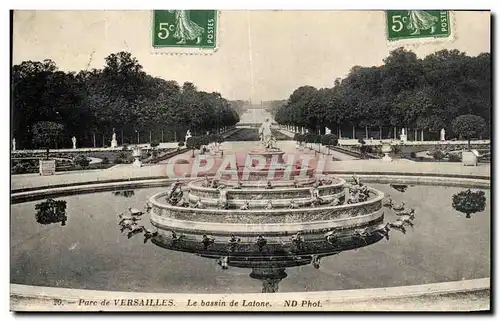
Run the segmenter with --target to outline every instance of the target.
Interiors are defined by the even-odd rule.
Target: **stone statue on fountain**
[[[276,149],[276,140],[271,131],[272,126],[271,122],[268,117],[264,123],[263,122],[259,130],[259,134],[261,141],[261,142],[264,146],[266,150],[272,149]]]

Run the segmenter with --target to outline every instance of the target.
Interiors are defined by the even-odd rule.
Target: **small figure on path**
[[[12,150],[15,151],[16,149],[16,140],[14,137],[12,140]]]
[[[76,149],[76,138],[74,135],[72,138],[73,149]]]

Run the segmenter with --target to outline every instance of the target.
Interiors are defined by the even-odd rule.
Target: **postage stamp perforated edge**
[[[389,39],[389,31],[387,27],[388,23],[387,18],[388,20],[387,10],[384,11],[384,30],[386,42],[388,47],[399,47],[403,46],[412,47],[417,47],[421,45],[431,44],[435,44],[451,42],[455,41],[457,39],[456,24],[456,19],[454,11],[450,10],[445,10],[449,12],[448,13],[450,28],[450,34],[445,37],[428,37],[405,39]]]
[[[173,56],[182,55],[196,55],[207,56],[212,55],[218,51],[220,44],[220,28],[221,10],[216,10],[216,17],[215,22],[216,26],[215,31],[216,35],[215,44],[215,48],[207,48],[185,47],[154,47],[153,42],[154,41],[152,37],[154,25],[154,10],[150,10],[150,19],[149,23],[148,34],[150,49],[150,54],[161,55]]]

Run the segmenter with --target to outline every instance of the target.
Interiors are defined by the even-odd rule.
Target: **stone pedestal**
[[[400,139],[402,142],[406,142],[407,140],[407,135],[406,134],[402,134],[400,135]]]
[[[133,166],[136,167],[142,167],[142,163],[140,159],[142,152],[140,148],[137,148],[133,150],[133,154],[132,155],[134,158]]]
[[[39,171],[40,175],[45,176],[50,175],[54,175],[56,171],[56,164],[55,160],[39,160]]]
[[[381,150],[383,154],[384,152],[384,157],[381,159],[386,162],[391,162],[392,160],[392,159],[389,155],[389,154],[392,150],[392,146],[388,144],[383,144]]]
[[[470,151],[463,151],[462,154],[462,164],[465,166],[477,166],[478,160],[478,152],[474,150]]]
[[[111,142],[111,148],[117,148],[118,146],[116,139],[113,139]]]

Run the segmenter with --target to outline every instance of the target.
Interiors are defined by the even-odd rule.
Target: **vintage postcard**
[[[491,134],[491,11],[437,10],[336,11],[162,10],[134,11],[12,11],[10,249],[10,310],[15,311],[260,311],[313,312],[346,311],[491,311]]]

